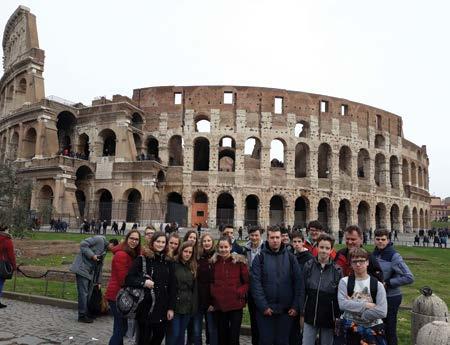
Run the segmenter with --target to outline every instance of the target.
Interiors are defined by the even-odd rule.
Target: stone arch
[[[89,159],[90,152],[89,143],[89,137],[85,132],[78,137],[78,143],[77,154],[78,152],[80,158],[85,159]]]
[[[419,164],[417,171],[418,169],[418,186],[419,188],[423,188],[423,177],[422,168]]]
[[[385,167],[386,163],[385,161],[385,157],[383,154],[379,153],[375,155],[375,172],[374,176],[375,182],[377,186],[385,186],[385,172],[386,174]]]
[[[386,207],[383,203],[379,202],[381,203],[377,203],[375,211],[375,217],[376,229],[387,229],[386,218]]]
[[[77,121],[75,115],[69,111],[63,111],[58,114],[56,128],[57,126],[57,132],[59,147],[60,152],[65,155],[70,155],[73,148],[72,143],[74,140],[74,136],[75,128]]]
[[[397,189],[400,187],[399,177],[400,175],[400,169],[399,162],[397,156],[391,156],[389,162],[389,169],[390,183],[392,188]]]
[[[428,190],[429,186],[428,188],[428,175],[427,170],[424,166],[423,171],[423,183],[424,189]]]
[[[132,126],[140,130],[142,130],[144,121],[143,120],[142,116],[138,113],[136,112],[132,114],[131,122],[131,126]]]
[[[98,219],[103,220],[101,221],[105,220],[109,223],[111,219],[112,214],[112,210],[113,198],[112,193],[107,189],[101,189],[96,192],[98,199]]]
[[[416,166],[414,162],[411,162],[411,181],[411,185],[416,186],[417,186],[417,173]]]
[[[151,136],[149,136],[146,141],[147,157],[148,160],[152,160],[159,161],[159,142],[155,137]]]
[[[430,223],[428,210],[425,210],[425,227],[428,228],[430,227]]]
[[[270,159],[271,167],[282,168],[286,167],[285,166],[285,156],[286,144],[283,139],[276,138],[271,141],[270,150]]]
[[[160,170],[157,175],[157,182],[160,183],[164,183],[166,179],[165,176],[164,171]]]
[[[412,215],[413,229],[415,231],[419,229],[419,219],[418,212],[416,207],[413,207]]]
[[[194,139],[194,171],[209,171],[210,151],[210,145],[209,140],[203,137],[198,137]]]
[[[408,161],[405,159],[403,159],[402,164],[402,180],[404,185],[409,184],[410,180],[409,165]]]
[[[339,171],[341,176],[351,177],[351,166],[352,154],[350,148],[347,146],[342,146],[339,152]]]
[[[182,137],[178,135],[175,135],[170,138],[168,143],[169,157],[169,166],[183,166],[183,141]]]
[[[14,96],[15,91],[14,84],[11,84],[8,89],[7,95],[6,98],[8,101],[12,101]]]
[[[75,180],[76,192],[75,192],[79,213],[83,219],[86,209],[86,201],[87,199],[86,194],[89,195],[89,192],[92,186],[92,183],[95,176],[91,168],[85,165],[81,165],[77,170],[75,176],[76,176]]]
[[[220,139],[219,144],[218,156],[219,160],[218,169],[220,171],[235,171],[235,156],[236,144],[234,138],[229,136],[225,136]]]
[[[358,225],[363,232],[368,231],[370,226],[370,208],[369,204],[365,201],[361,201],[358,205],[357,213],[358,217]]]
[[[283,197],[279,195],[275,195],[270,199],[269,208],[269,225],[280,225],[284,223],[285,219],[285,202]]]
[[[370,175],[370,158],[369,154],[367,150],[363,148],[359,150],[357,160],[358,165],[357,170],[357,172],[358,178],[363,179],[368,179]]]
[[[309,146],[305,143],[302,142],[297,144],[295,150],[295,177],[298,178],[302,178],[307,177],[307,176],[309,169],[309,159],[310,153]]]
[[[140,191],[134,188],[131,188],[124,192],[123,199],[124,201],[125,199],[127,203],[126,214],[126,222],[128,222],[139,223],[141,210],[142,195]]]
[[[142,159],[146,157],[145,156],[142,151],[143,149],[142,140],[141,135],[137,133],[133,133],[133,141],[136,149],[137,157],[138,160],[144,160]]]
[[[36,146],[37,135],[36,130],[32,127],[26,131],[23,141],[23,157],[27,159],[31,159],[35,156]]]
[[[19,82],[18,92],[25,94],[27,90],[27,82],[25,78],[21,78]]]
[[[310,204],[309,200],[305,197],[303,196],[299,196],[295,201],[295,209],[294,224],[303,228],[306,228],[308,219],[309,219],[309,212]]]
[[[39,192],[38,199],[39,210],[43,212],[43,215],[44,219],[42,219],[42,223],[47,224],[49,223],[51,218],[52,218],[52,209],[54,194],[53,189],[48,185],[43,185]]]
[[[166,222],[170,223],[175,222],[181,226],[185,226],[187,221],[187,208],[183,203],[183,199],[182,195],[176,192],[172,192],[167,195],[167,203]]]
[[[425,223],[424,212],[422,208],[420,208],[419,213],[419,225],[421,229],[425,229]]]
[[[374,144],[375,148],[380,149],[385,149],[385,139],[383,135],[379,134],[378,133],[375,137],[375,139]]]
[[[1,141],[0,157],[0,161],[3,162],[5,161],[6,148],[7,144],[7,139],[4,135]]]
[[[205,227],[207,226],[208,214],[208,196],[203,191],[199,190],[193,194],[192,201],[193,199],[191,210],[191,223],[194,228],[198,223]]]
[[[318,221],[319,221],[327,232],[330,230],[332,214],[331,213],[331,202],[329,198],[323,198],[319,200],[319,202],[317,208]]]
[[[76,202],[77,202],[78,210],[81,219],[85,217],[86,205],[87,200],[85,192],[82,190],[77,189],[75,192]]]
[[[102,148],[101,155],[104,156],[115,156],[116,154],[116,141],[117,141],[115,132],[111,129],[107,128],[108,129],[104,129],[99,133],[99,137],[102,143]]]
[[[256,195],[252,194],[246,197],[245,202],[245,206],[244,225],[251,226],[255,226],[259,224],[258,214],[259,212],[259,199]]]
[[[227,192],[223,192],[218,195],[217,199],[216,216],[216,221],[218,226],[223,225],[234,225],[234,208],[235,208],[233,196]]]
[[[308,122],[302,120],[297,122],[294,129],[294,133],[295,137],[305,138],[309,137],[310,127]]]
[[[332,150],[329,144],[325,143],[321,143],[319,147],[318,152],[318,178],[329,178],[331,177],[332,165]]]
[[[14,161],[17,159],[18,155],[19,136],[20,135],[16,132],[14,132],[11,138],[10,145],[9,144],[10,150],[10,158],[13,162]]]
[[[398,232],[400,229],[400,210],[398,205],[394,203],[391,207],[390,212],[390,230],[393,231],[397,230]]]
[[[208,117],[204,115],[200,115],[195,118],[195,131],[201,133],[210,133],[211,131],[211,123],[209,117]]]
[[[406,204],[403,209],[402,215],[403,231],[406,232],[410,232],[411,230],[411,213],[409,208]]]
[[[262,145],[260,139],[256,137],[251,137],[246,139],[244,146],[244,163],[245,169],[260,169],[261,155],[261,151]]]
[[[338,214],[339,224],[339,229],[341,230],[345,230],[345,229],[349,224],[350,226],[351,214],[351,204],[349,200],[347,199],[342,199],[339,204]]]

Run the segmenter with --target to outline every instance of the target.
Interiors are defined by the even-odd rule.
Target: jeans
[[[257,311],[255,303],[253,297],[249,293],[248,300],[248,307],[250,319],[251,335],[251,339],[252,345],[258,345],[259,343],[259,335],[257,323],[256,319],[256,315]]]
[[[4,285],[5,280],[4,278],[0,278],[0,298],[1,298]]]
[[[304,324],[303,337],[303,341],[302,345],[314,345],[316,342],[317,334],[320,333],[320,345],[333,345],[334,335],[334,329],[330,328],[321,328],[315,327],[305,322]]]
[[[110,339],[109,344],[110,345],[123,345],[123,338],[127,331],[128,324],[128,320],[125,318],[123,318],[117,310],[115,301],[108,301],[110,308],[110,310],[114,318],[113,323],[113,333]]]
[[[256,315],[259,333],[259,345],[289,345],[289,338],[291,326],[294,319],[287,314],[280,314],[269,316],[264,316],[262,312],[258,311]]]
[[[209,337],[209,344],[212,345],[218,345],[218,335],[217,320],[216,313],[214,312],[206,312],[206,320],[207,330]]]
[[[218,324],[218,345],[239,345],[239,339],[242,320],[243,314],[243,309],[229,311],[225,312],[217,311],[216,313]]]
[[[192,317],[192,314],[179,314],[175,313],[173,318],[171,322],[171,326],[166,338],[166,345],[185,345],[185,335],[189,322]]]
[[[386,318],[383,320],[385,325],[385,331],[387,343],[389,345],[398,345],[397,332],[397,318],[398,310],[402,300],[402,295],[395,296],[387,297],[387,302],[388,306]]]
[[[78,318],[87,316],[88,312],[87,304],[93,290],[93,282],[90,280],[84,277],[77,274],[76,273],[76,278],[78,297]]]

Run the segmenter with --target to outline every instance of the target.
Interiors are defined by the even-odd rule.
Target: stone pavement
[[[83,324],[77,322],[77,314],[75,310],[66,309],[50,306],[34,304],[2,298],[2,302],[9,306],[0,310],[0,345],[46,345],[50,344],[77,345],[107,345],[111,334],[113,321],[111,317],[101,317],[95,320],[93,324]],[[250,337],[245,336],[241,336],[241,345],[251,344]],[[124,344],[132,344],[128,342]]]

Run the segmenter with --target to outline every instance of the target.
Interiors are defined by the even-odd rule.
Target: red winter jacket
[[[316,257],[318,256],[318,250],[317,243],[311,244],[307,239],[304,243],[304,247],[310,251],[313,256]],[[334,248],[332,248],[330,255],[330,257],[334,260],[336,256],[336,252]]]
[[[111,270],[111,276],[106,290],[105,297],[108,301],[115,301],[118,292],[124,283],[127,274],[132,264],[133,258],[123,250],[119,244],[111,250],[114,254],[112,261]]]
[[[241,309],[245,307],[246,301],[246,297],[249,287],[249,273],[248,268],[245,262],[245,257],[238,254],[233,254],[225,260],[220,256],[215,253],[211,259],[212,266],[212,276],[210,289],[211,295],[211,305],[213,305],[216,310],[224,312]]]
[[[4,232],[0,232],[0,259],[8,261],[12,266],[15,271],[16,268],[16,262],[13,243],[10,235]]]

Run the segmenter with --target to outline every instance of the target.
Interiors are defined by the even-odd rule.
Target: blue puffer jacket
[[[386,284],[386,291],[387,297],[402,295],[401,294],[400,286],[410,284],[414,282],[414,276],[399,253],[395,249],[391,241],[383,250],[379,250],[376,246],[373,253],[379,264],[382,270],[385,284]]]
[[[262,312],[268,308],[271,308],[275,314],[285,314],[290,308],[294,308],[298,313],[300,301],[304,299],[304,289],[301,283],[301,270],[295,257],[282,245],[280,249],[276,252],[271,250],[266,242],[261,251],[255,258],[251,267],[251,292],[256,305],[259,311]]]

